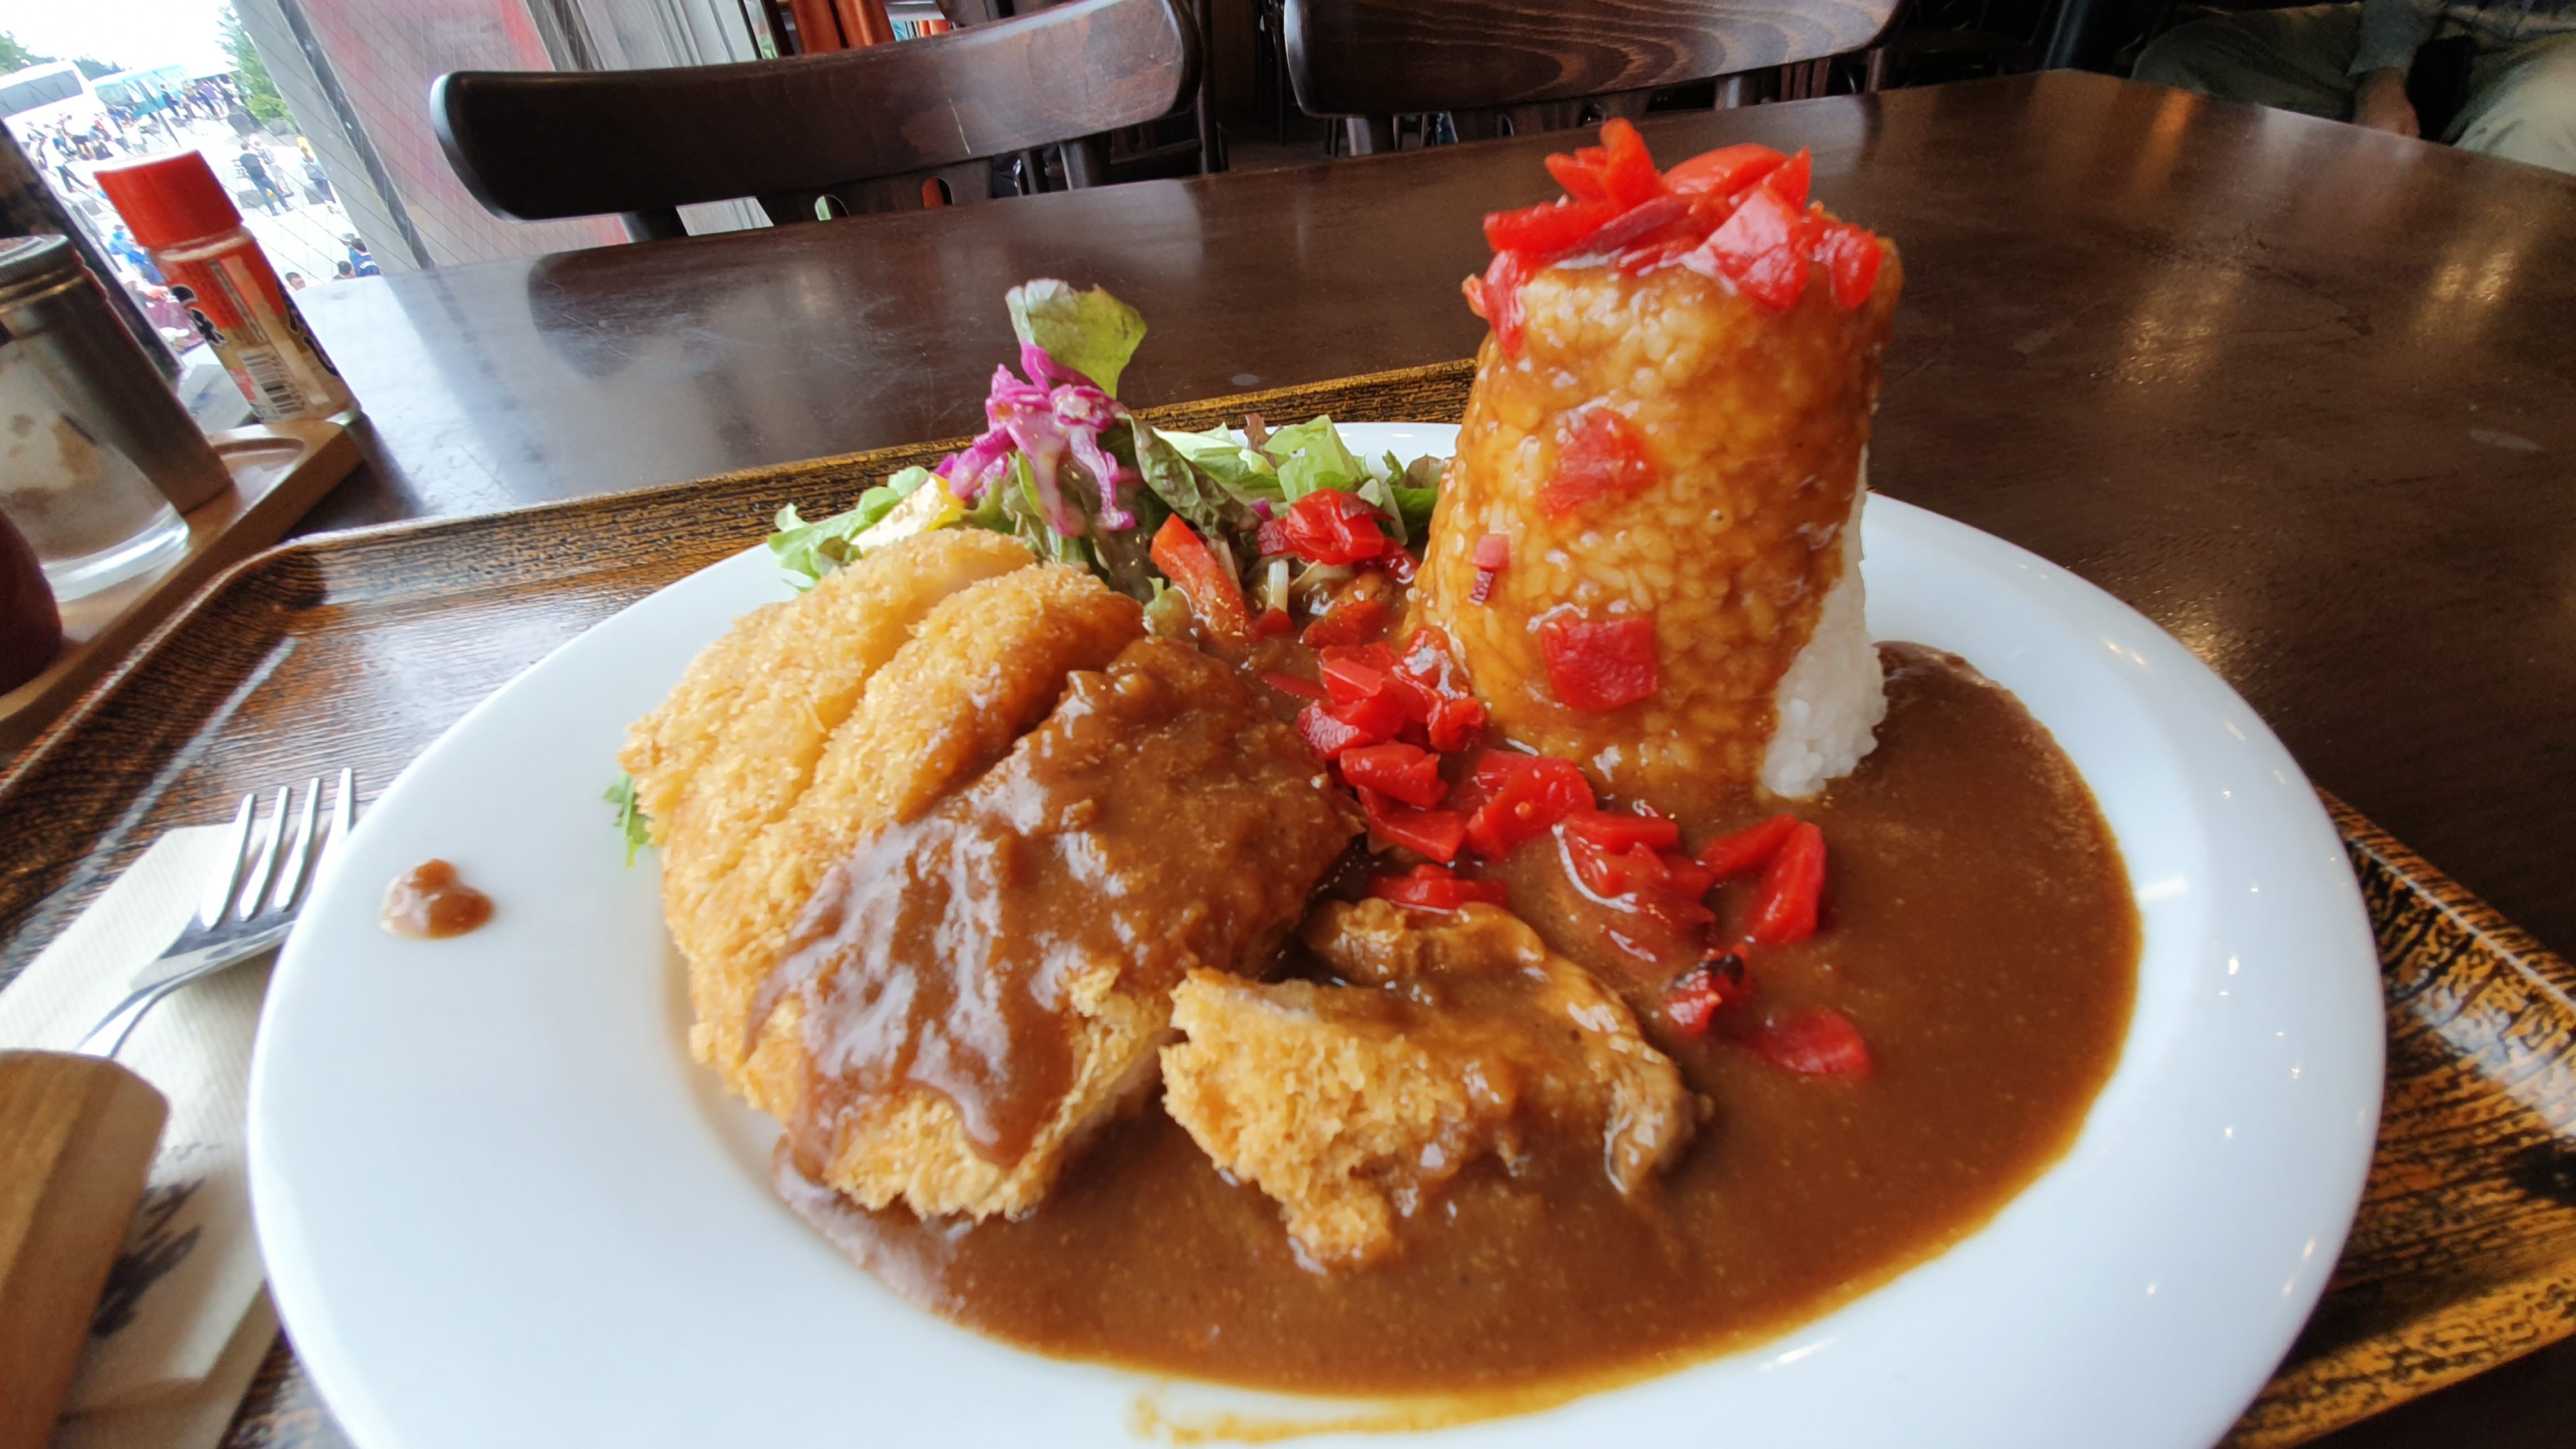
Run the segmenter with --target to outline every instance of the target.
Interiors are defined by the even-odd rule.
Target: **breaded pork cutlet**
[[[1453,915],[1428,914],[1373,900],[1321,906],[1304,930],[1307,943],[1348,985],[1287,981],[1266,985],[1210,973],[1193,973],[1174,993],[1174,1023],[1188,1039],[1163,1051],[1164,1107],[1222,1169],[1253,1183],[1282,1204],[1290,1237],[1307,1260],[1329,1268],[1367,1264],[1393,1249],[1396,1218],[1412,1214],[1469,1162],[1491,1154],[1511,1166],[1551,1141],[1595,1151],[1620,1191],[1633,1192],[1679,1155],[1698,1119],[1698,1105],[1671,1062],[1644,1041],[1628,1008],[1575,964],[1548,952],[1531,929],[1503,909],[1473,904]]]
[[[664,913],[690,969],[693,1053],[766,1111],[792,1112],[803,1080],[793,1004],[772,1017],[757,1056],[744,1028],[749,1006],[819,878],[866,837],[925,809],[944,790],[985,767],[1053,708],[1072,670],[1101,667],[1141,633],[1141,608],[1077,569],[1037,566],[1025,547],[997,534],[959,530],[923,535],[833,573],[802,598],[757,613],[703,654],[668,701],[636,726],[622,755],[662,850]]]
[[[1131,643],[1105,670],[1076,672],[1056,710],[989,772],[851,859],[822,884],[788,948],[773,998],[802,1001],[810,1087],[790,1135],[804,1167],[871,1208],[902,1198],[917,1214],[1025,1214],[1088,1135],[1151,1088],[1169,1027],[1171,987],[1191,970],[1220,974],[1265,967],[1302,913],[1308,894],[1358,829],[1303,744],[1231,669],[1174,640]]]

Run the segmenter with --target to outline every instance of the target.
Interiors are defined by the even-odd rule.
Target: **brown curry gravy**
[[[1826,925],[1811,941],[1757,956],[1754,1014],[1824,1003],[1847,1013],[1868,1040],[1876,1070],[1858,1082],[1797,1078],[1720,1039],[1676,1043],[1643,1008],[1639,1017],[1716,1109],[1681,1162],[1638,1203],[1614,1192],[1594,1155],[1535,1154],[1517,1178],[1483,1160],[1400,1228],[1400,1252],[1378,1267],[1327,1275],[1298,1266],[1273,1203],[1252,1187],[1227,1181],[1157,1106],[1112,1127],[1028,1219],[924,1224],[900,1209],[866,1213],[803,1180],[781,1153],[778,1187],[790,1204],[901,1296],[969,1328],[1047,1354],[1269,1389],[1355,1395],[1513,1395],[1645,1376],[1759,1340],[1853,1298],[1972,1232],[2068,1147],[2117,1060],[2133,1000],[2140,934],[2120,855],[2085,785],[2048,735],[2011,696],[1950,655],[1889,645],[1888,716],[1872,756],[1800,813],[1822,825],[1831,848]],[[1542,910],[1514,892],[1552,944],[1646,1007],[1654,988],[1626,958],[1597,943],[1601,924]],[[1724,817],[1691,822],[1690,844],[1768,812],[1748,802]],[[1728,925],[1751,893],[1739,884],[1716,896]]]
[[[392,934],[418,939],[442,939],[469,933],[489,921],[494,909],[489,896],[462,881],[453,865],[442,859],[430,859],[397,877],[390,885],[380,911],[380,926]]]

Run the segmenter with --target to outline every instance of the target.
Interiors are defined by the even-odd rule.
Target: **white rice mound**
[[[1842,528],[1843,571],[1822,602],[1811,637],[1781,677],[1775,693],[1776,723],[1762,764],[1761,784],[1775,795],[1791,798],[1813,797],[1830,781],[1850,772],[1875,746],[1875,729],[1886,716],[1883,670],[1867,630],[1862,572],[1861,515],[1867,491],[1865,454],[1850,516]]]

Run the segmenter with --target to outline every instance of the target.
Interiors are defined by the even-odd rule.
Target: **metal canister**
[[[221,496],[232,485],[229,473],[185,408],[114,313],[100,284],[84,267],[65,237],[49,236],[0,239],[0,346],[25,350],[66,410],[132,463],[183,513]]]

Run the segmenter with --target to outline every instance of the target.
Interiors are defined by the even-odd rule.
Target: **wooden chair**
[[[1637,115],[1653,89],[1840,54],[1864,48],[1886,28],[1899,0],[1284,0],[1287,69],[1300,106],[1312,115],[1344,118],[1352,154],[1393,149],[1397,115],[1447,112],[1461,139],[1559,128],[1610,115]]]
[[[435,128],[451,165],[474,198],[497,214],[526,221],[619,212],[636,240],[682,235],[679,205],[752,196],[778,225],[816,219],[822,207],[844,213],[897,210],[991,195],[989,157],[1063,141],[1068,184],[1086,187],[1104,178],[1099,148],[1084,137],[1161,116],[1194,91],[1200,40],[1178,0],[1077,0],[1024,18],[916,40],[778,61],[620,72],[455,72],[437,80],[431,98]]]

